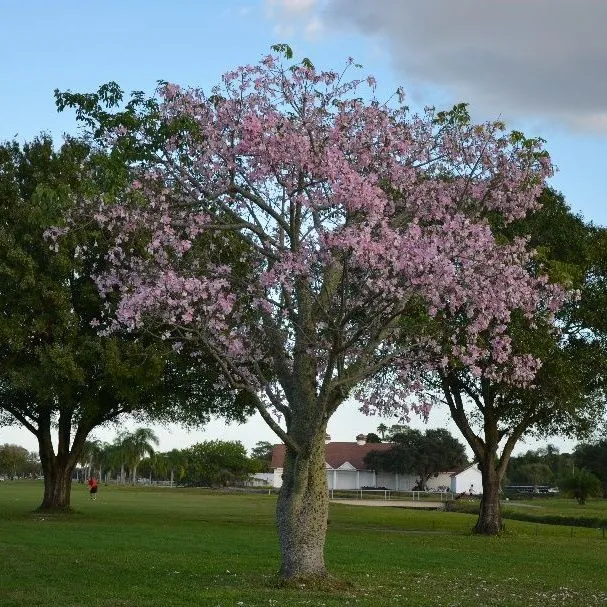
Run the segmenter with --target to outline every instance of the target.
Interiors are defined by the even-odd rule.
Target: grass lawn
[[[193,489],[130,489],[101,486],[97,501],[90,502],[84,486],[74,486],[72,502],[76,512],[69,516],[44,516],[32,512],[41,499],[42,482],[1,482],[0,487],[0,603],[3,607],[68,606],[177,606],[194,605],[231,607],[272,606],[335,606],[422,605],[459,606],[607,605],[607,542],[597,530],[508,521],[506,533],[498,538],[474,537],[469,532],[476,517],[465,514],[425,512],[393,508],[369,508],[335,504],[331,506],[326,561],[332,573],[352,584],[350,590],[329,592],[306,589],[282,589],[277,586],[278,549],[274,525],[275,496],[226,494]]]
[[[522,510],[536,512],[540,515],[554,515],[566,517],[572,517],[595,518],[607,520],[607,500],[588,498],[586,505],[579,505],[575,499],[555,498],[549,497],[547,498],[536,498],[529,500],[513,500],[506,503],[505,508],[512,510]]]

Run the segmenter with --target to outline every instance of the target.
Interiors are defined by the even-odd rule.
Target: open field
[[[579,505],[574,499],[556,498],[535,498],[530,500],[512,501],[505,504],[505,508],[515,511],[523,509],[528,512],[531,509],[541,515],[555,515],[567,517],[601,518],[607,520],[607,500],[603,499],[595,499],[589,498],[585,505]]]
[[[510,525],[513,520],[522,520],[530,522],[546,523],[554,525],[561,525],[581,527],[600,528],[602,536],[607,537],[607,500],[601,499],[589,499],[585,505],[580,505],[573,499],[545,497],[523,500],[502,501],[502,511],[506,526]],[[464,500],[448,504],[450,509],[460,513],[478,513],[479,507],[478,499]]]
[[[84,487],[75,486],[73,496],[74,515],[50,517],[31,513],[41,497],[42,483],[4,482],[0,484],[0,604],[4,607],[66,606],[175,606],[194,605],[231,607],[316,605],[320,606],[435,605],[510,605],[607,605],[607,542],[597,530],[507,521],[507,533],[497,539],[469,535],[474,519],[472,515],[390,508],[364,508],[332,504],[326,553],[331,572],[352,584],[347,591],[285,590],[276,585],[278,554],[274,523],[274,497],[265,495],[227,495],[200,490],[101,488],[97,502],[90,502]]]

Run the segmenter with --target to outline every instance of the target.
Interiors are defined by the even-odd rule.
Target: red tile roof
[[[363,470],[367,469],[364,463],[364,459],[367,454],[372,451],[388,451],[393,445],[389,443],[372,443],[360,445],[355,442],[331,442],[326,445],[326,461],[333,469],[338,468],[346,462],[349,462],[356,470]],[[270,467],[273,469],[283,468],[285,456],[285,444],[274,445]]]

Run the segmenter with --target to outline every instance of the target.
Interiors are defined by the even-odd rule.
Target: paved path
[[[362,506],[390,507],[411,508],[439,510],[445,509],[445,502],[416,501],[410,500],[395,500],[367,499],[333,499],[329,502],[349,505]]]

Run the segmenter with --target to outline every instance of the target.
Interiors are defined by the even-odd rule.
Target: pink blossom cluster
[[[116,321],[125,327],[137,327],[154,318],[180,346],[188,338],[214,354],[230,384],[262,391],[279,412],[288,405],[299,368],[314,368],[317,398],[340,390],[343,397],[356,385],[395,365],[402,369],[403,403],[417,385],[409,374],[411,365],[426,369],[456,358],[475,373],[486,367],[496,378],[508,373],[514,382],[530,382],[540,363],[530,357],[513,356],[507,327],[514,309],[530,318],[558,309],[562,294],[529,271],[530,254],[524,239],[505,244],[495,239],[487,217],[498,214],[505,223],[532,211],[552,167],[539,142],[510,135],[500,123],[474,125],[465,120],[443,120],[434,109],[412,116],[402,102],[361,101],[362,89],[375,87],[374,78],[350,80],[335,72],[317,72],[307,64],[286,69],[277,56],[267,56],[258,65],[241,67],[227,74],[211,94],[167,84],[158,91],[159,112],[167,125],[185,124],[166,140],[153,166],[142,169],[121,202],[96,209],[95,217],[116,239],[108,257],[114,270],[97,278],[101,292],[119,291]],[[429,318],[459,318],[461,322],[444,324],[446,336],[408,336],[402,320],[421,304]],[[372,390],[365,395],[369,410],[390,407]],[[112,135],[114,142],[127,135],[123,127]],[[145,141],[144,131],[127,134]],[[428,403],[417,405],[427,415]]]

